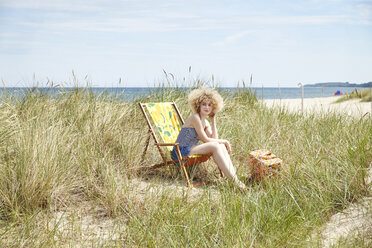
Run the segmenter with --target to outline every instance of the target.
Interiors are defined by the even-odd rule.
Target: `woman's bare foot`
[[[239,180],[235,182],[235,186],[240,189],[240,190],[245,191],[247,188],[245,184]]]

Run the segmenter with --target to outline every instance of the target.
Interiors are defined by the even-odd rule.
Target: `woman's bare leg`
[[[225,145],[221,144],[218,145],[220,146],[225,158],[226,162],[227,160],[229,171],[230,171],[232,175],[236,175],[234,176],[233,177],[237,179],[236,172],[236,170],[232,163],[230,155],[227,150]]]
[[[190,152],[190,155],[199,154],[212,154],[212,156],[218,167],[227,177],[233,179],[234,182],[239,181],[236,174],[236,171],[233,165],[230,157],[225,146],[216,142],[207,142],[209,143],[204,143],[193,147]]]

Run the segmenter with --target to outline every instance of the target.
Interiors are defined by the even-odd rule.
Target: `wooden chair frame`
[[[164,162],[162,163],[155,164],[151,166],[147,166],[147,168],[153,168],[151,169],[159,168],[166,165],[172,164],[179,163],[183,172],[188,188],[189,187],[195,186],[190,183],[189,177],[185,167],[199,163],[207,161],[211,155],[202,155],[198,157],[191,156],[189,157],[182,157],[179,147],[179,143],[163,143],[159,142],[157,136],[156,136],[150,120],[145,110],[147,108],[146,103],[141,103],[140,101],[139,105],[142,112],[144,116],[149,129],[148,132],[148,136],[146,141],[146,145],[141,159],[141,164],[143,163],[149,144],[151,136],[153,137],[156,146]],[[165,146],[171,146],[175,147],[178,159],[176,160],[167,160],[167,159],[161,147]],[[171,104],[175,111],[181,123],[181,126],[185,123],[175,103],[171,101],[170,105]],[[221,176],[223,176],[222,172],[220,170]]]

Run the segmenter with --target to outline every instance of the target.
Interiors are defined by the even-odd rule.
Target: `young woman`
[[[176,141],[179,145],[182,156],[186,156],[198,154],[212,154],[212,156],[219,169],[239,187],[244,189],[245,185],[237,178],[236,171],[233,165],[230,157],[231,149],[230,143],[224,139],[219,139],[216,124],[216,114],[223,108],[223,99],[216,90],[209,88],[199,88],[190,92],[188,99],[188,101],[194,113],[186,121],[182,127]],[[172,152],[172,159],[177,159],[176,149],[174,148]],[[199,140],[205,143],[199,144]],[[207,121],[209,117],[210,123]]]

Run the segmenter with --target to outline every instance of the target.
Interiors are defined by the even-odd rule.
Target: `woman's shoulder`
[[[199,121],[200,121],[200,118],[198,114],[196,113],[195,113],[190,116],[189,117],[184,124],[183,127],[187,128],[188,127],[194,128],[194,124]]]
[[[204,123],[201,119],[199,115],[200,114],[194,113],[196,114],[191,115],[189,118],[190,121],[187,123],[190,123],[190,126],[193,127],[201,125],[203,129],[210,126],[209,122],[205,118]]]
[[[198,113],[193,113],[195,114],[192,114],[189,118],[193,120],[200,120],[200,117]]]

